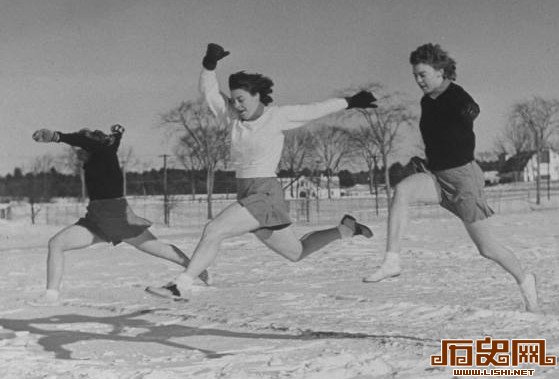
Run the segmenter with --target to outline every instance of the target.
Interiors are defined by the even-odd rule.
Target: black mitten
[[[217,67],[217,62],[225,57],[231,53],[229,51],[225,51],[223,47],[217,44],[211,43],[207,45],[206,54],[203,59],[202,63],[204,68],[208,70],[213,70]]]
[[[375,108],[378,106],[373,103],[377,100],[371,92],[363,90],[352,96],[345,99],[348,103],[347,109],[356,108]]]

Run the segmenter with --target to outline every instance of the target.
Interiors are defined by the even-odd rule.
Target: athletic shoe
[[[197,277],[208,286],[211,286],[212,284],[212,278],[210,274],[207,270],[205,270]]]
[[[149,286],[145,288],[145,291],[153,295],[158,296],[163,298],[172,299],[178,301],[188,301],[187,299],[183,298],[181,293],[176,284],[171,282],[163,286],[157,287]]]
[[[58,306],[63,305],[59,297],[59,292],[55,290],[47,290],[41,295],[37,298],[32,300],[27,301],[27,304],[37,307],[41,307]]]
[[[340,222],[340,224],[344,225],[351,229],[353,232],[353,236],[360,235],[362,235],[367,238],[371,238],[373,236],[373,232],[366,226],[362,224],[358,223],[354,217],[346,214],[346,216],[345,214]]]
[[[390,252],[386,252],[384,260],[379,268],[369,276],[365,278],[363,278],[363,282],[368,283],[372,283],[381,281],[390,278],[399,276],[401,273],[400,262],[400,258],[398,253]]]

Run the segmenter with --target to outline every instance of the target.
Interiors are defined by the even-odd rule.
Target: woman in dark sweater
[[[387,246],[383,264],[378,270],[363,280],[367,282],[377,282],[389,277],[399,276],[401,271],[399,255],[403,233],[408,219],[407,208],[410,203],[438,203],[461,219],[469,235],[475,244],[481,255],[496,262],[514,277],[519,285],[527,311],[539,311],[535,280],[535,276],[524,271],[515,255],[495,239],[489,217],[495,212],[488,205],[484,192],[484,179],[482,171],[474,160],[475,138],[473,123],[480,111],[479,107],[470,95],[460,86],[454,83],[456,76],[456,62],[438,45],[428,44],[421,46],[411,53],[410,60],[415,80],[425,95],[421,98],[421,108],[420,129],[425,147],[426,160],[425,165],[417,165],[424,170],[406,178],[397,185],[391,206],[388,230]]]
[[[63,133],[46,129],[37,130],[33,135],[33,139],[38,142],[62,142],[81,149],[86,187],[89,198],[86,215],[75,223],[63,229],[50,239],[48,243],[47,276],[47,288],[45,294],[34,303],[38,305],[58,304],[60,296],[59,292],[63,275],[65,251],[85,248],[100,242],[109,242],[116,245],[123,241],[146,253],[171,261],[186,268],[190,260],[180,249],[173,245],[166,244],[157,239],[148,229],[151,225],[151,222],[134,214],[123,194],[123,177],[117,154],[124,129],[121,125],[113,125],[108,135],[98,130],[83,129],[76,133]],[[207,283],[207,272],[203,272],[199,277]]]

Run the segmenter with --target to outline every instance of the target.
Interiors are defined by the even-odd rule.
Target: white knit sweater
[[[238,118],[233,110],[229,108],[228,104],[220,92],[215,72],[203,69],[200,78],[200,89],[213,113],[225,122],[230,123],[232,127],[231,146],[231,159],[237,178],[248,178],[271,177],[276,176],[276,170],[280,160],[284,141],[283,131],[299,127],[310,121],[343,109],[347,107],[347,101],[341,97],[307,105],[281,106],[267,106],[263,113],[258,119],[250,121],[244,121]]]

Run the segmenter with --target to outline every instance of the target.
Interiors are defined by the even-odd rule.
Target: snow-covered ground
[[[144,286],[162,284],[179,272],[177,267],[124,246],[103,245],[67,254],[63,306],[38,308],[25,303],[39,295],[45,284],[46,241],[60,227],[27,225],[21,222],[0,224],[0,365],[0,378],[160,379],[205,378],[354,378],[452,378],[452,368],[430,367],[430,355],[439,354],[441,338],[478,339],[488,335],[496,339],[527,338],[546,338],[548,355],[559,355],[559,209],[542,209],[530,212],[502,214],[494,218],[496,235],[516,252],[523,265],[537,273],[544,315],[525,314],[516,284],[502,269],[478,255],[458,220],[451,217],[428,217],[412,221],[404,245],[404,275],[378,284],[362,284],[361,279],[380,263],[385,239],[385,220],[370,223],[376,234],[372,241],[360,238],[334,243],[300,263],[291,263],[267,250],[251,234],[226,241],[213,268],[214,287],[200,287],[187,302],[172,302],[147,295]],[[191,252],[200,229],[152,228],[155,234]],[[559,367],[524,366],[534,368],[537,378],[559,378]],[[311,227],[297,226],[302,235]]]

